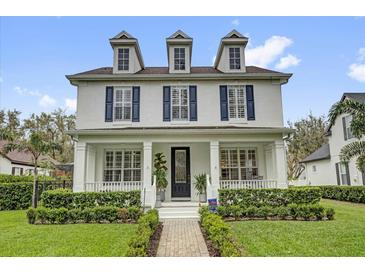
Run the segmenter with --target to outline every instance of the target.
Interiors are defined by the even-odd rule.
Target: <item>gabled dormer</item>
[[[179,30],[172,35],[166,39],[167,47],[168,63],[169,69],[169,73],[190,73],[191,63],[192,49],[192,45],[193,39],[183,32],[184,31]]]
[[[245,59],[245,48],[248,42],[248,38],[244,36],[236,30],[232,30],[232,31],[222,38],[219,46],[214,65],[215,68],[223,72],[227,73],[246,72]]]
[[[135,73],[139,71],[144,68],[144,64],[142,56],[138,42],[138,40],[131,35],[125,31],[122,31],[114,37],[109,40],[111,45],[113,49],[113,74],[124,73]]]

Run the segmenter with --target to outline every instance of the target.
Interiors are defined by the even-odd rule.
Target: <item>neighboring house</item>
[[[152,184],[153,162],[154,154],[160,152],[166,156],[168,171],[168,186],[166,192],[166,201],[179,200],[198,201],[198,196],[194,187],[194,175],[204,173],[209,174],[208,197],[217,197],[218,188],[251,187],[287,187],[286,172],[286,158],[283,138],[289,131],[283,124],[282,94],[281,86],[287,83],[292,74],[283,73],[253,66],[245,66],[245,48],[249,39],[234,30],[221,39],[214,65],[201,67],[192,66],[193,39],[180,30],[166,39],[168,67],[149,67],[145,66],[137,39],[124,31],[109,40],[113,50],[113,66],[100,68],[72,75],[66,75],[72,85],[77,86],[77,103],[76,130],[70,132],[77,141],[75,145],[74,174],[74,191],[98,191],[109,190],[140,189],[146,194],[144,201],[153,207],[155,198],[155,190]]]
[[[15,150],[5,153],[4,148],[8,141],[0,140],[0,174],[23,175],[32,175],[34,172],[34,166],[32,158],[32,155],[28,152],[23,151]],[[50,175],[53,170],[42,168],[38,168],[38,175]],[[49,157],[45,156],[41,156],[39,161],[50,161],[55,163],[57,162]]]
[[[342,147],[347,144],[356,140],[352,135],[350,128],[351,116],[347,114],[338,116],[334,124],[329,125],[326,131],[328,138],[328,143],[304,159],[302,162],[305,166],[305,171],[306,183],[312,185],[365,185],[365,174],[360,172],[356,167],[356,159],[352,159],[348,164],[341,163],[339,156]],[[365,93],[344,93],[341,100],[354,100],[365,103]]]

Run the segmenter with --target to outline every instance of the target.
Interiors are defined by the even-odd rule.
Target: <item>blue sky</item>
[[[58,107],[67,108],[70,113],[74,106],[76,95],[76,88],[70,85],[64,75],[75,73],[99,67],[112,65],[112,50],[107,40],[122,30],[126,30],[138,39],[146,66],[162,66],[167,65],[165,38],[180,28],[194,39],[192,65],[211,65],[217,50],[220,38],[234,28],[250,38],[246,56],[248,65],[252,64],[295,74],[287,85],[283,86],[284,120],[295,120],[305,116],[311,111],[316,115],[327,114],[329,107],[340,98],[344,91],[365,91],[365,17],[359,17],[2,17],[0,38],[0,109],[20,109],[23,118],[34,112],[50,111]]]

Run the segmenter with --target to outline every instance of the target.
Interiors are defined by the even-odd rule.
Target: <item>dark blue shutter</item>
[[[340,185],[341,185],[340,177],[339,170],[339,163],[336,163],[335,166],[337,180],[337,184]]]
[[[343,132],[344,136],[344,140],[345,140],[349,139],[347,137],[346,122],[345,117],[342,117]]]
[[[133,87],[132,102],[132,122],[139,122],[140,120],[140,87],[136,86]]]
[[[111,86],[107,87],[106,88],[106,92],[105,109],[105,122],[112,122],[113,120],[113,87],[109,87]]]
[[[163,121],[169,121],[171,120],[170,115],[170,96],[170,86],[164,86],[163,89]]]
[[[255,114],[254,97],[254,90],[252,85],[247,85],[246,88],[246,94],[247,112],[247,120],[255,120]]]
[[[228,121],[228,101],[227,90],[227,86],[220,86],[220,99],[221,117],[221,121]]]
[[[190,117],[190,121],[197,121],[197,86],[189,86],[189,103]]]

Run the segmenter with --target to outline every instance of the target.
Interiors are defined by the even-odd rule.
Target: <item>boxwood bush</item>
[[[129,243],[129,247],[127,252],[127,256],[132,257],[144,257],[148,256],[148,253],[152,236],[153,236],[158,226],[159,222],[159,217],[157,209],[151,209],[138,220],[138,226],[136,234],[132,238]]]
[[[32,182],[34,181],[34,177],[31,175],[16,175],[0,174],[0,184],[3,183],[25,182]],[[40,175],[42,176],[38,176],[38,181],[43,182],[52,182],[56,180],[55,178],[48,176],[44,176]]]
[[[41,201],[43,206],[49,208],[58,208],[77,209],[92,208],[98,206],[113,206],[121,208],[126,207],[134,206],[139,207],[141,206],[141,195],[140,191],[118,192],[77,192],[75,193],[65,189],[59,189],[55,190],[44,191],[41,196]]]
[[[333,199],[342,201],[346,201],[358,203],[365,203],[365,186],[320,186],[322,193],[322,198]]]
[[[235,241],[233,235],[232,228],[228,224],[223,221],[222,217],[216,214],[210,212],[206,206],[199,209],[201,221],[201,225],[207,236],[209,240],[211,240],[213,247],[218,250],[221,256],[226,257],[235,257],[242,256],[241,250]]]
[[[321,198],[321,189],[318,187],[294,187],[296,188],[280,189],[219,189],[219,201],[220,205],[237,205],[241,207],[247,207],[252,206],[256,207],[269,206],[285,206],[289,204],[315,204],[319,202]]]
[[[80,209],[54,208],[54,209],[42,207],[39,207],[35,209],[31,208],[28,209],[27,214],[28,222],[31,224],[55,224],[78,223],[116,223],[114,222],[123,223],[134,222],[138,220],[142,213],[142,209],[138,207],[120,208],[113,206],[99,206],[99,207]]]

